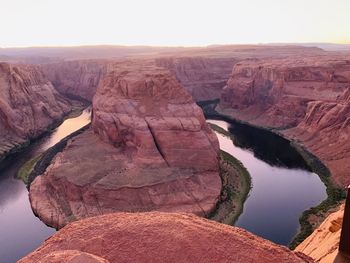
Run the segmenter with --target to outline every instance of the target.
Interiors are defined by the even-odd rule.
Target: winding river
[[[91,113],[90,109],[85,109],[80,116],[66,120],[49,135],[38,140],[29,147],[25,151],[18,154],[8,161],[9,164],[0,169],[0,263],[14,262],[24,256],[38,247],[43,241],[54,233],[55,229],[48,227],[37,218],[33,213],[28,198],[28,192],[24,183],[16,177],[17,172],[22,165],[27,161],[39,155],[68,135],[84,126],[90,122]]]
[[[219,120],[207,120],[209,122],[219,126],[233,135],[233,139],[216,132],[220,144],[220,148],[240,160],[249,172],[252,178],[252,188],[248,198],[244,205],[244,209],[237,221],[236,225],[260,236],[279,244],[288,245],[299,230],[299,218],[302,212],[318,204],[327,198],[326,188],[317,174],[309,171],[305,162],[292,146],[290,146],[288,141],[280,137],[269,132],[238,123],[234,124]]]
[[[213,123],[230,132],[234,135],[234,140],[217,133],[221,149],[231,154],[241,161],[251,174],[253,187],[244,206],[244,210],[235,225],[246,229],[258,235],[280,244],[288,244],[297,232],[299,225],[298,219],[303,211],[318,204],[326,198],[326,190],[324,185],[316,174],[308,171],[303,159],[284,141],[280,141],[281,137],[271,138],[256,128],[248,128],[244,126],[230,124],[224,121],[210,120],[209,122]],[[68,135],[89,123],[91,112],[87,108],[80,116],[66,120],[49,135],[38,140],[25,150],[9,160],[8,165],[0,169],[0,262],[14,262],[35,249],[47,238],[56,231],[47,226],[34,216],[29,203],[27,188],[21,180],[16,179],[17,170],[26,162],[42,153]]]

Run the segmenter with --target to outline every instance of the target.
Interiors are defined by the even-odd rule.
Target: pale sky
[[[319,42],[350,43],[350,0],[172,0],[58,0],[0,0],[0,47],[29,46],[93,45],[97,44],[190,46],[214,44],[228,44],[288,42]]]

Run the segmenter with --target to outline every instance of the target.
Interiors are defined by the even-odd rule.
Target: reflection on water
[[[240,124],[232,125],[224,121],[208,120],[208,122],[213,123],[230,132],[235,136],[233,140],[218,133],[217,134],[220,144],[220,148],[240,160],[249,172],[252,178],[253,187],[247,200],[245,203],[243,212],[236,223],[236,225],[267,239],[280,244],[287,245],[298,231],[299,225],[299,218],[302,212],[313,206],[317,205],[327,197],[325,186],[317,175],[305,169],[305,163],[293,148],[289,146],[288,141],[281,138],[274,138],[267,134],[258,134],[260,130]]]
[[[35,249],[48,237],[53,234],[55,230],[47,226],[38,219],[32,212],[28,198],[28,192],[22,181],[15,179],[16,174],[19,168],[27,161],[43,152],[71,133],[75,131],[89,123],[91,113],[90,109],[86,109],[80,116],[65,121],[49,135],[34,143],[25,151],[16,156],[6,168],[0,170],[0,263],[14,262]]]

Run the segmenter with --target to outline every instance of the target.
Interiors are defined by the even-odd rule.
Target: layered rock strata
[[[40,70],[35,66],[0,63],[0,156],[0,160],[12,152],[19,148],[28,141],[37,137],[54,125],[58,121],[71,109],[70,105],[54,88],[50,81],[46,79]]]
[[[30,188],[30,198],[33,211],[46,223],[59,229],[69,222],[86,217],[117,211],[149,211],[153,210],[191,212],[204,216],[214,208],[220,194],[221,188],[218,159],[219,145],[215,135],[206,124],[202,111],[193,101],[191,97],[168,71],[150,66],[141,67],[134,65],[108,73],[104,79],[93,101],[93,112],[92,129],[72,139],[67,145],[63,152],[58,154],[44,174],[36,178]]]
[[[92,99],[95,94],[100,81],[106,73],[108,68],[109,62],[104,60],[77,60],[75,61],[69,61],[53,63],[49,64],[45,64],[41,66],[43,71],[45,75],[53,84],[57,90],[61,93],[74,98],[80,98],[84,99],[88,101],[92,101]]]
[[[236,63],[236,59],[230,57],[226,58],[216,58],[195,56],[193,57],[178,57],[160,58],[155,60],[156,64],[166,68],[173,72],[180,81],[181,83],[193,97],[195,101],[202,101],[216,99],[220,98],[221,90],[225,85],[231,74],[233,65]]]
[[[336,183],[346,186],[350,183],[349,172],[350,166],[350,60],[333,59],[328,57],[317,57],[304,59],[250,60],[236,64],[231,77],[223,91],[220,104],[218,110],[225,114],[253,124],[277,130],[287,137],[300,143],[323,161],[330,169]]]

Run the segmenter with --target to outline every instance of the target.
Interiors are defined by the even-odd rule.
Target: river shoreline
[[[72,108],[69,112],[65,114],[60,118],[54,121],[43,131],[37,136],[33,138],[25,140],[22,142],[17,144],[6,153],[1,155],[0,156],[0,169],[6,168],[17,155],[23,152],[30,146],[37,141],[53,132],[56,128],[60,126],[66,119],[73,118],[80,114],[89,104],[86,103],[86,101],[80,100],[67,99],[71,104]]]
[[[243,211],[244,204],[249,195],[251,188],[251,178],[249,173],[240,161],[228,153],[220,149],[220,175],[222,182],[222,189],[219,200],[216,207],[208,217],[210,219],[221,223],[230,225],[234,225]],[[215,131],[220,132],[214,128]]]
[[[316,173],[325,186],[326,186],[327,198],[318,205],[307,210],[302,213],[299,218],[300,228],[298,232],[289,245],[290,248],[293,249],[310,235],[326,217],[330,211],[341,204],[345,197],[345,191],[336,186],[332,180],[331,174],[327,166],[316,156],[309,152],[306,148],[295,141],[291,140],[276,130],[251,124],[223,114],[215,110],[219,102],[219,99],[215,100],[198,102],[197,103],[202,109],[206,118],[211,119],[222,120],[232,124],[236,124],[245,125],[262,131],[269,132],[282,138],[288,141],[292,147],[300,154],[307,164],[310,170]]]

